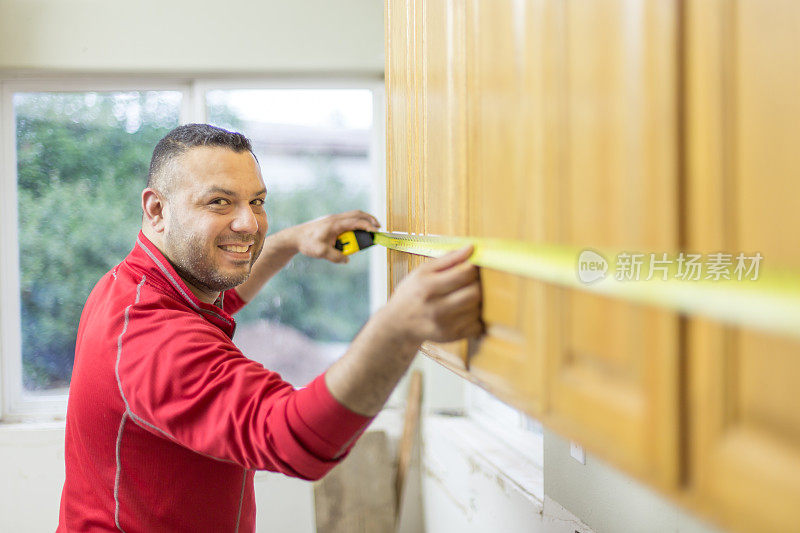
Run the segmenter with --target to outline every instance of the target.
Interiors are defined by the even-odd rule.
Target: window
[[[213,124],[243,132],[251,139],[268,190],[266,209],[271,232],[331,213],[356,209],[370,211],[371,190],[374,183],[370,161],[372,118],[372,93],[363,89],[261,89],[231,90],[217,89],[206,92],[208,121]],[[243,352],[268,368],[278,370],[285,379],[298,386],[307,384],[341,355],[370,314],[370,254],[362,253],[351,257],[348,266],[298,256],[262,290],[260,294],[237,317],[237,329],[234,340]]]
[[[288,225],[338,211],[357,208],[383,215],[378,199],[383,177],[373,119],[373,108],[380,109],[380,88],[367,82],[338,87],[322,82],[269,88],[271,83],[226,82],[224,88],[199,81],[145,83],[141,81],[100,82],[8,82],[2,83],[2,155],[0,231],[0,295],[2,417],[7,420],[33,416],[63,416],[72,366],[76,330],[84,301],[98,279],[129,252],[140,225],[139,195],[145,183],[152,147],[166,132],[181,123],[207,121],[251,135],[267,184],[270,233]],[[370,288],[380,287],[380,256],[362,253],[346,267],[296,258],[241,315],[236,341],[244,351],[301,386],[336,358],[370,313]],[[279,353],[263,349],[270,344],[279,344],[287,349]],[[314,374],[297,370],[299,357]],[[328,282],[310,286],[308,279],[324,279]],[[281,343],[268,342],[278,334]]]

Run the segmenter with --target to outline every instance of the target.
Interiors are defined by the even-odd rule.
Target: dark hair
[[[157,187],[161,171],[168,162],[179,156],[191,148],[201,146],[213,146],[226,147],[238,153],[245,151],[253,152],[250,140],[242,134],[206,124],[193,123],[180,126],[172,130],[158,142],[153,152],[148,174],[147,187]]]

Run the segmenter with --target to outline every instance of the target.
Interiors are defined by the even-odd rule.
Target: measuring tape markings
[[[617,270],[616,255],[594,251],[604,259],[611,256],[614,260],[606,260],[611,274],[589,284],[578,278],[578,258],[583,250],[566,246],[537,244],[499,239],[420,235],[374,232],[374,243],[394,250],[431,257],[439,257],[451,251],[470,245],[475,247],[469,261],[475,265],[535,279],[554,284],[664,308],[693,315],[700,315],[730,324],[755,328],[800,338],[800,276],[793,272],[761,271],[757,279],[682,280],[673,278],[677,271],[676,260],[669,261],[666,281],[657,276],[649,280],[630,280],[618,279],[612,274]],[[649,260],[643,259],[640,267],[642,271],[649,272]]]

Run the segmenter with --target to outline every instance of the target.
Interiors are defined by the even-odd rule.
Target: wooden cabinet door
[[[678,248],[677,207],[677,7],[664,2],[460,0],[433,2],[390,0],[387,8],[389,120],[390,229],[431,234],[468,234],[472,236],[650,251],[670,251]],[[463,346],[425,346],[425,351],[481,384],[501,398],[550,423],[631,472],[671,487],[678,476],[678,408],[677,319],[671,314],[551,286],[483,268],[485,339],[471,347],[467,368]],[[408,264],[398,257],[392,261],[393,281]]]
[[[388,62],[390,69],[404,68],[403,73],[389,73],[389,150],[407,150],[405,159],[389,155],[391,229],[421,234],[478,236],[541,241],[546,240],[546,221],[550,207],[545,189],[557,158],[557,137],[545,131],[555,125],[557,107],[547,107],[547,99],[557,97],[553,72],[556,46],[545,45],[548,37],[556,35],[548,24],[554,2],[523,3],[510,1],[460,0],[433,2],[390,0],[387,8]],[[541,283],[498,272],[483,269],[485,337],[468,350],[466,343],[425,344],[422,351],[490,389],[494,394],[535,415],[542,412],[543,354],[545,342],[546,289]],[[396,281],[406,264],[397,256],[393,261],[392,279]],[[409,264],[415,266],[421,259],[411,258]],[[404,54],[405,60],[397,59],[394,54]],[[408,220],[398,211],[407,211]]]
[[[466,72],[468,136],[467,147],[469,194],[469,232],[470,236],[541,242],[549,240],[547,219],[550,207],[547,188],[558,158],[557,113],[557,91],[554,69],[559,41],[554,2],[516,2],[512,0],[468,0],[466,4]],[[473,347],[469,362],[471,375],[495,395],[537,417],[544,411],[544,353],[547,345],[548,299],[554,291],[540,282],[489,269],[482,269],[481,274],[484,292],[483,317],[487,329],[485,337]]]
[[[563,52],[563,158],[557,181],[556,214],[560,242],[578,248],[592,248],[645,253],[669,252],[679,247],[677,219],[678,183],[678,148],[677,6],[673,2],[585,0],[564,3],[565,46]],[[550,425],[637,476],[664,487],[675,487],[679,476],[678,422],[679,412],[678,318],[673,313],[574,290],[560,290],[560,297],[550,311],[557,344],[549,353],[547,381]]]
[[[405,0],[387,0],[385,13],[386,27],[386,71],[387,123],[386,143],[387,183],[387,227],[388,231],[408,232],[412,231],[414,196],[412,192],[415,146],[412,134],[415,126],[415,110],[413,58],[413,35],[408,32],[413,23],[413,5]],[[389,290],[391,291],[409,271],[411,258],[406,254],[389,250],[388,261]]]
[[[387,138],[389,227],[390,231],[399,231],[426,235],[467,235],[466,117],[465,52],[464,36],[465,14],[463,1],[388,0],[386,13],[387,55],[387,76],[389,131]],[[463,374],[466,365],[467,341],[444,344],[427,343],[422,347],[424,352]],[[424,262],[425,258],[390,252],[390,287],[394,287],[408,270]]]
[[[467,163],[465,61],[465,13],[463,1],[444,1],[426,2],[415,0],[415,9],[419,17],[416,21],[414,31],[419,37],[417,44],[419,52],[415,69],[421,81],[419,106],[421,113],[418,117],[417,128],[420,133],[421,155],[420,190],[421,215],[417,229],[418,233],[426,235],[467,235],[468,201]],[[422,349],[429,356],[459,371],[466,369],[467,341],[449,343],[425,343]]]
[[[800,4],[787,0],[740,1],[720,0],[687,4],[687,129],[689,246],[697,249],[749,255],[759,252],[764,257],[759,269],[800,268],[800,100]],[[690,405],[690,484],[699,505],[731,529],[745,531],[798,531],[797,505],[800,500],[800,342],[738,328],[725,328],[706,321],[691,321],[688,343],[692,390]]]

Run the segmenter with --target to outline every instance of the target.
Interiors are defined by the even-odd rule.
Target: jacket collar
[[[157,247],[140,231],[133,249],[124,261],[132,268],[146,276],[148,281],[173,297],[182,302],[209,321],[224,331],[231,338],[235,329],[235,320],[222,309],[222,300],[224,293],[220,293],[220,297],[214,305],[206,303],[197,298],[178,274],[174,268]]]

